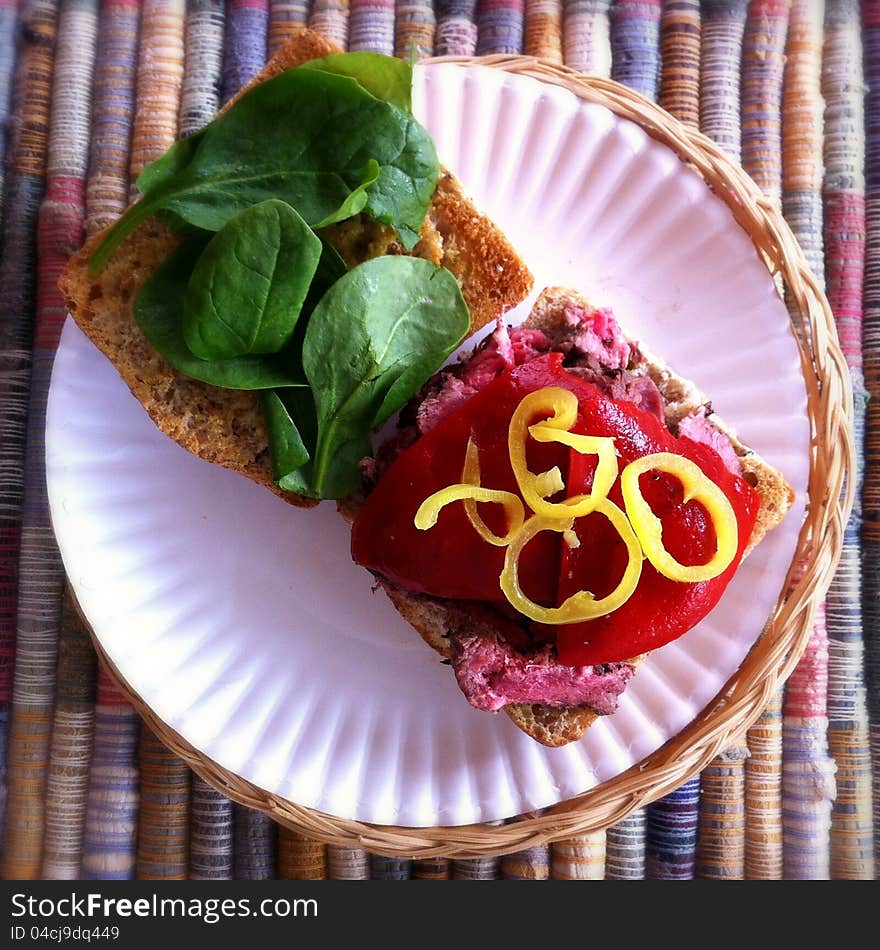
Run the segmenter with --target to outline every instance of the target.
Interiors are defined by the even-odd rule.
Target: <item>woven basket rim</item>
[[[125,680],[99,642],[71,590],[71,596],[104,665],[149,728],[196,773],[233,800],[266,813],[279,823],[325,843],[362,848],[385,856],[414,858],[490,856],[598,831],[673,790],[704,767],[758,718],[779,686],[790,675],[810,639],[815,612],[829,586],[840,557],[844,527],[853,504],[855,453],[852,437],[853,399],[850,376],[840,347],[832,310],[780,210],[712,140],[678,121],[655,104],[621,84],[534,57],[499,55],[482,57],[435,57],[422,62],[485,66],[567,88],[582,100],[603,105],[620,117],[636,122],[653,138],[670,147],[704,179],[748,234],[771,273],[784,283],[801,358],[812,435],[807,510],[784,588],[762,636],[716,697],[687,727],[642,761],[592,789],[533,815],[502,825],[415,827],[381,825],[343,819],[290,802],[249,782],[211,760],[160,719]]]

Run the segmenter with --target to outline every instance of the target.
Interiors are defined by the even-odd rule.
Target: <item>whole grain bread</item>
[[[99,275],[90,274],[87,261],[105,233],[94,234],[70,260],[59,282],[68,309],[77,324],[114,364],[120,375],[160,429],[193,454],[240,473],[274,491],[290,503],[308,508],[316,501],[277,489],[273,481],[267,438],[258,397],[255,393],[221,389],[187,378],[170,366],[147,342],[133,316],[133,304],[143,282],[179,243],[180,237],[154,217],[133,232]],[[532,275],[502,232],[472,204],[453,175],[443,169],[419,241],[412,253],[449,269],[457,278],[470,311],[473,332],[521,301],[532,288]],[[322,231],[350,266],[382,254],[404,253],[392,229],[361,216]],[[311,59],[340,51],[316,31],[303,30],[294,36],[240,94],[252,86]]]
[[[742,467],[743,476],[755,487],[761,501],[758,517],[746,550],[746,555],[780,522],[793,503],[794,493],[780,472],[739,441],[731,429],[712,411],[709,399],[690,381],[678,375],[661,359],[651,354],[642,344],[627,337],[632,346],[633,357],[628,369],[633,375],[651,377],[663,397],[666,425],[675,434],[682,418],[695,413],[702,414],[730,439]],[[402,617],[416,629],[428,644],[445,658],[452,656],[451,639],[459,636],[495,633],[483,619],[475,620],[465,607],[411,592],[383,581],[387,595]],[[588,706],[554,707],[537,704],[516,703],[505,706],[504,711],[522,731],[546,746],[558,747],[579,739],[598,717]],[[541,293],[524,325],[545,332],[551,339],[562,334],[567,327],[566,310],[572,306],[591,314],[596,309],[586,297],[570,289],[551,287]],[[626,661],[634,670],[644,658],[644,654]]]

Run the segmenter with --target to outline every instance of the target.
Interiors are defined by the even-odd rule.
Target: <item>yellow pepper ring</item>
[[[566,486],[558,466],[553,466],[550,470],[535,476],[534,485],[535,489],[542,498],[547,498],[561,491],[565,490]]]
[[[477,500],[474,496],[464,498],[465,511],[472,526],[483,539],[494,546],[506,546],[521,528],[524,521],[524,510],[522,504],[514,494],[504,492],[511,497],[505,501],[500,501],[505,507],[508,520],[508,529],[506,535],[500,536],[491,531],[477,512]],[[469,438],[466,450],[465,461],[462,472],[462,482],[467,485],[481,486],[478,446]],[[517,507],[510,499],[516,499]]]
[[[415,526],[420,530],[428,530],[436,524],[439,513],[445,506],[456,501],[470,499],[476,502],[492,502],[504,505],[509,527],[508,532],[504,537],[499,537],[489,530],[479,518],[474,526],[480,535],[490,543],[499,546],[506,546],[516,535],[524,524],[524,510],[521,500],[513,493],[501,490],[495,490],[469,484],[454,484],[434,493],[424,500],[416,513],[414,520]]]
[[[627,547],[629,558],[623,577],[615,590],[597,601],[591,592],[582,590],[568,597],[559,607],[551,608],[540,605],[529,599],[521,589],[518,576],[518,560],[525,546],[540,532],[550,530],[565,534],[572,530],[574,519],[547,518],[536,515],[528,519],[506,549],[504,567],[500,579],[500,586],[507,599],[519,612],[533,620],[549,624],[570,624],[594,619],[612,612],[628,600],[637,587],[641,574],[643,558],[639,542],[623,511],[606,497],[598,502],[594,510],[606,516],[615,528]]]
[[[578,400],[574,393],[560,387],[546,387],[523,398],[514,413],[509,426],[508,447],[512,467],[524,500],[536,514],[548,518],[570,519],[586,515],[595,509],[599,501],[607,496],[618,475],[617,457],[613,438],[573,434],[568,431],[577,420]],[[583,454],[598,454],[599,462],[590,495],[579,495],[554,504],[545,499],[564,488],[558,466],[539,475],[529,471],[526,456],[526,445],[529,434],[538,442],[558,442],[568,446]],[[534,424],[529,423],[537,414],[548,417]]]
[[[542,500],[540,509],[535,507],[535,511],[548,517],[578,517],[590,513],[601,499],[606,498],[618,477],[618,460],[613,438],[609,437],[591,436],[559,431],[544,424],[530,426],[529,432],[536,441],[545,442],[555,441],[565,445],[584,455],[595,454],[599,457],[590,494],[574,496],[558,503],[550,503]]]
[[[659,573],[673,580],[683,582],[697,582],[711,579],[719,575],[732,563],[738,548],[738,525],[732,506],[723,491],[705,475],[696,463],[684,457],[670,453],[657,453],[634,460],[621,473],[621,488],[627,514],[647,558]],[[716,552],[710,561],[703,565],[686,566],[677,561],[664,547],[662,537],[662,523],[655,515],[641,493],[639,477],[648,471],[662,471],[679,478],[684,490],[684,501],[697,500],[703,505],[712,520],[717,540]]]
[[[546,387],[527,395],[520,401],[510,421],[508,432],[508,448],[512,469],[524,499],[532,510],[537,511],[536,506],[549,505],[544,499],[564,487],[561,473],[556,466],[545,473],[535,474],[529,470],[526,455],[526,447],[530,423],[536,416],[544,416],[543,425],[553,429],[567,430],[576,422],[578,406],[577,397],[572,393],[560,387]],[[571,512],[566,512],[563,517],[571,517]]]

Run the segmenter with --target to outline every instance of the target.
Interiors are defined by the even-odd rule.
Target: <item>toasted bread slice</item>
[[[652,356],[639,341],[637,345],[638,358],[630,368],[632,374],[648,376],[654,381],[663,397],[667,425],[674,434],[682,418],[695,413],[708,413],[707,419],[729,438],[740,461],[744,476],[756,489],[762,501],[746,554],[780,522],[793,503],[794,493],[781,474],[753,451],[743,445],[711,409],[709,400],[692,382],[679,376],[659,358]],[[420,634],[431,647],[447,659],[451,654],[450,637],[466,634],[493,633],[483,619],[475,620],[466,607],[416,594],[386,582],[382,584],[396,609]],[[518,703],[508,705],[503,709],[521,730],[544,745],[557,748],[580,738],[599,716],[587,706],[563,707]],[[565,325],[565,310],[573,305],[588,313],[596,309],[585,297],[569,289],[555,287],[545,289],[536,302],[524,325],[544,332],[553,339]],[[647,653],[626,661],[635,669]]]
[[[188,378],[177,372],[148,344],[133,316],[133,304],[141,285],[181,240],[158,219],[150,219],[130,235],[99,275],[90,274],[87,261],[105,233],[94,234],[71,259],[59,282],[67,307],[79,326],[113,363],[127,385],[161,430],[198,457],[237,471],[299,506],[314,506],[314,500],[278,490],[274,484],[266,435],[258,396],[251,392],[218,389]],[[531,291],[532,275],[500,230],[474,207],[453,175],[443,170],[414,254],[448,268],[458,279],[471,314],[471,331],[478,329],[521,301]],[[360,216],[323,231],[350,266],[383,253],[402,253],[392,229]],[[291,39],[243,91],[305,61],[340,51],[334,45],[314,31],[303,30]]]

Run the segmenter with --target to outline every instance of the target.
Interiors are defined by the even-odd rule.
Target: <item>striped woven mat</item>
[[[0,683],[0,809],[3,875],[12,878],[269,878],[404,879],[873,878],[880,796],[880,429],[880,371],[880,0],[770,0],[389,0],[0,0]],[[757,723],[700,774],[666,797],[604,832],[495,859],[406,861],[314,843],[227,799],[191,772],[148,731],[97,664],[89,639],[69,601],[49,521],[43,465],[43,428],[50,370],[65,314],[55,281],[66,259],[85,237],[124,210],[137,173],[177,137],[199,127],[304,23],[344,46],[406,56],[414,42],[422,54],[530,53],[624,82],[716,140],[781,207],[830,298],[856,391],[859,500],[846,533],[843,558],[808,648],[794,674]]]

